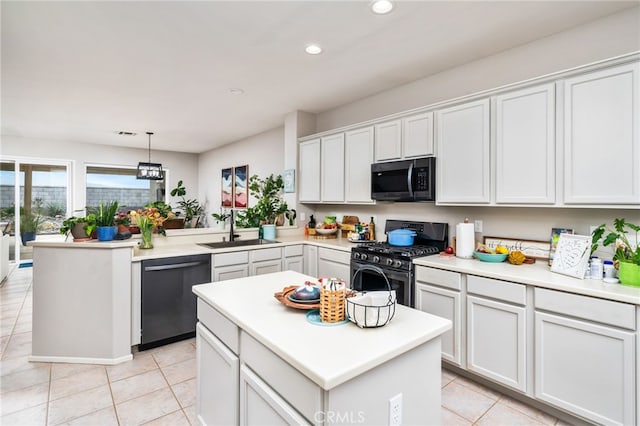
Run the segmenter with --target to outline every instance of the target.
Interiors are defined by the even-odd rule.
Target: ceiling
[[[1,1],[2,69],[2,135],[147,148],[146,131],[153,131],[152,149],[198,153],[283,125],[285,114],[297,110],[319,113],[429,75],[487,56],[637,5],[639,1],[399,1],[389,15],[374,15],[369,8],[369,1],[106,1],[33,2]],[[303,53],[306,43],[320,43],[325,53],[314,56]],[[117,131],[134,131],[137,136],[118,136]],[[244,94],[230,94],[230,88],[243,88]]]

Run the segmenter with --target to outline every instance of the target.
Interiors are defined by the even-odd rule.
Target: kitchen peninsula
[[[305,312],[286,307],[274,299],[274,293],[289,285],[300,285],[315,278],[292,271],[286,271],[195,286],[193,291],[198,297],[197,358],[198,418],[204,424],[245,424],[258,420],[263,423],[272,423],[277,420],[299,424],[329,424],[355,422],[363,424],[387,424],[394,409],[390,401],[397,401],[397,424],[440,424],[440,335],[451,328],[451,321],[399,305],[391,322],[382,328],[362,329],[351,323],[329,326],[308,323]]]

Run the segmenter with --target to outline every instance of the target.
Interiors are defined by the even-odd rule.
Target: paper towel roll
[[[460,223],[456,225],[456,256],[463,258],[472,258],[475,244],[474,224],[470,223]]]

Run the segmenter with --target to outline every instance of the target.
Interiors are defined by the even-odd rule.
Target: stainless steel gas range
[[[444,223],[391,220],[387,220],[385,226],[385,233],[398,229],[409,229],[417,232],[412,246],[393,246],[386,243],[377,242],[359,244],[351,250],[351,287],[357,291],[368,291],[389,289],[385,280],[380,274],[366,268],[362,268],[363,265],[372,265],[380,268],[389,281],[392,289],[396,291],[397,302],[410,307],[415,307],[415,299],[414,266],[411,260],[415,258],[438,253],[444,250],[448,243],[448,224]]]

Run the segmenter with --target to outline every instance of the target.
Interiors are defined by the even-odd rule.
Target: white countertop
[[[484,262],[474,259],[464,259],[453,256],[444,256],[434,255],[415,259],[413,264],[475,275],[552,289],[639,305],[640,305],[640,288],[608,283],[601,280],[580,279],[552,272],[546,260],[538,260],[533,264],[513,265],[507,262],[496,263]]]
[[[399,305],[391,322],[385,326],[378,328],[362,329],[351,323],[332,326],[315,325],[308,322],[305,317],[306,311],[286,307],[274,298],[274,293],[290,285],[300,285],[315,278],[291,271],[275,273],[194,286],[194,293],[325,390],[333,388],[369,370],[440,335],[451,328],[451,321]]]

